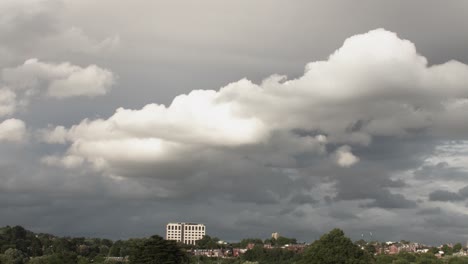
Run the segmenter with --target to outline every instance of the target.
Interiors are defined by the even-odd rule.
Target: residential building
[[[187,244],[194,245],[196,241],[201,239],[205,236],[206,232],[206,228],[204,224],[194,223],[168,223],[166,227],[166,240],[173,240]]]

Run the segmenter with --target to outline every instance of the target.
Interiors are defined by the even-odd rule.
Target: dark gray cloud
[[[433,214],[437,215],[442,213],[442,209],[440,207],[437,207],[433,208],[427,208],[423,209],[416,213],[419,215],[435,215]]]
[[[429,196],[429,200],[434,201],[452,202],[456,201],[460,201],[464,200],[468,198],[468,186],[466,186],[458,190],[458,192],[454,192],[445,190],[436,190],[430,193]]]
[[[371,207],[390,208],[388,209],[397,208],[413,208],[417,207],[417,202],[406,199],[403,195],[399,194],[392,194],[389,192],[381,192],[379,196],[376,197],[374,201],[364,205],[363,206],[367,207]]]
[[[444,190],[437,190],[435,191],[434,191],[429,194],[429,200],[434,201],[459,201],[465,199],[461,195],[455,192],[448,191]]]
[[[443,179],[451,181],[465,181],[468,177],[468,172],[467,172],[461,168],[451,166],[446,162],[441,162],[435,165],[427,165],[423,166],[414,173],[416,178],[423,180],[439,179]]]

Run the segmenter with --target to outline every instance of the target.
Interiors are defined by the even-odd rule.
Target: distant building
[[[271,237],[277,240],[280,236],[278,232],[273,232],[275,233],[272,233]]]
[[[194,245],[196,241],[201,239],[205,236],[206,232],[206,228],[204,224],[194,223],[168,223],[166,227],[166,240],[173,240],[187,244]]]

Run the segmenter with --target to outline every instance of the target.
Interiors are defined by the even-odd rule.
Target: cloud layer
[[[268,237],[273,231],[309,242],[330,228],[339,227],[356,240],[371,231],[379,241],[407,239],[430,243],[467,241],[468,234],[463,225],[467,203],[465,189],[468,184],[467,101],[466,7],[464,3],[428,1],[415,0],[405,6],[385,1],[364,0],[358,4],[332,0],[320,4],[313,1],[278,2],[241,0],[228,4],[213,0],[203,0],[203,4],[178,1],[117,1],[9,0],[0,2],[0,155],[0,225],[23,225],[35,231],[67,235],[119,238],[161,234],[167,221],[198,221],[207,224],[209,233],[229,241],[248,236]],[[82,224],[70,226],[70,221]]]
[[[451,117],[455,109],[465,110],[468,105],[467,97],[468,66],[455,61],[429,66],[426,59],[417,53],[414,45],[407,40],[400,39],[395,33],[379,29],[347,39],[341,48],[334,52],[328,60],[309,63],[303,76],[290,80],[283,76],[273,75],[258,85],[244,79],[222,87],[219,91],[207,90],[197,90],[185,95],[177,96],[169,106],[150,104],[139,110],[119,109],[108,119],[86,120],[68,129],[57,127],[47,135],[48,141],[53,137],[58,142],[71,142],[66,155],[79,157],[111,175],[122,166],[132,166],[139,163],[155,164],[194,159],[194,154],[203,151],[219,151],[245,155],[244,149],[249,148],[256,150],[261,146],[276,144],[274,135],[281,134],[289,140],[298,141],[298,145],[291,150],[278,149],[275,154],[292,159],[298,154],[309,151],[324,155],[319,149],[325,145],[328,150],[337,148],[333,158],[339,166],[350,167],[360,159],[351,152],[352,146],[368,146],[376,136],[407,137],[418,134],[448,138],[452,136],[452,129],[460,127],[461,119]],[[119,177],[133,176],[119,173]]]

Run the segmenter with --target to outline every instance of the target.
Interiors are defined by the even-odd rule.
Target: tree
[[[444,255],[452,255],[453,253],[453,248],[449,247],[448,245],[444,244],[442,247],[442,251],[444,251]]]
[[[134,247],[131,251],[130,258],[130,262],[136,264],[171,264],[188,263],[188,258],[177,245],[174,241],[165,240],[161,237],[156,235],[146,239],[136,242]]]
[[[398,259],[393,262],[391,263],[394,264],[410,264],[412,263],[405,259]]]
[[[27,257],[22,251],[17,249],[9,248],[4,252],[2,260],[2,263],[9,264],[21,264],[26,263],[27,259]]]
[[[464,257],[455,257],[451,258],[448,262],[448,264],[468,264],[468,258]]]
[[[361,247],[364,247],[367,243],[364,239],[360,239],[360,240],[355,241],[355,244]]]
[[[442,261],[436,258],[433,254],[429,253],[423,253],[425,254],[420,254],[416,262],[418,264],[439,264],[443,263]]]
[[[433,254],[437,254],[439,251],[439,249],[435,247],[431,247],[428,252]]]
[[[392,264],[396,259],[397,258],[393,255],[387,255],[381,254],[376,257],[376,264]]]
[[[260,245],[256,245],[253,249],[249,250],[244,254],[243,254],[241,258],[244,262],[242,263],[249,262],[257,262],[261,264],[275,264],[294,263],[294,261],[298,255],[291,251],[284,249],[278,248],[270,249],[266,249]]]
[[[215,237],[213,238],[207,235],[206,235],[201,239],[196,241],[196,244],[198,248],[205,249],[214,249],[219,248],[222,246],[218,244],[219,239]]]
[[[364,246],[364,250],[370,254],[370,255],[374,255],[377,251],[376,247],[374,247],[376,246],[372,244],[368,244]]]
[[[463,248],[462,247],[461,243],[456,243],[453,248],[453,252],[461,252],[459,251]]]
[[[249,243],[258,244],[263,244],[263,243],[262,239],[256,238],[245,238],[247,239],[242,239],[239,244],[239,247],[244,248],[246,248]]]
[[[397,259],[400,260],[404,260],[408,263],[412,263],[416,261],[416,257],[417,258],[415,254],[407,252],[401,252],[397,255]]]
[[[362,250],[349,239],[345,236],[343,231],[339,229],[335,229],[324,235],[318,240],[313,243],[305,250],[303,257],[300,262],[302,264],[334,264],[338,263],[345,264],[365,264],[374,263],[373,258],[366,252]]]
[[[275,240],[277,246],[283,246],[287,244],[297,244],[297,240],[294,238],[288,238],[280,236],[279,236],[277,240],[276,238],[276,242]]]

